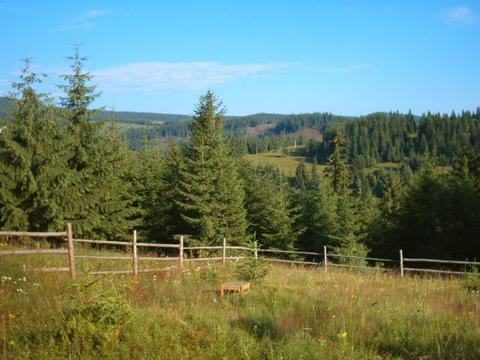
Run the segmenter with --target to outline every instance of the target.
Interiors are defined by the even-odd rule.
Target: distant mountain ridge
[[[162,113],[142,112],[120,111],[100,111],[96,116],[97,120],[115,119],[121,122],[144,125],[150,125],[161,124],[166,122],[187,121],[191,119],[191,115]],[[13,106],[8,97],[0,97],[0,119],[8,120],[10,116],[9,111],[13,109]]]

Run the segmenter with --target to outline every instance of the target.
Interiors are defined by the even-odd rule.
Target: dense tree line
[[[83,59],[77,53],[70,59],[72,63],[72,73],[64,76],[65,84],[60,87],[66,95],[61,98],[61,108],[53,107],[46,95],[35,92],[34,85],[41,80],[33,73],[27,60],[19,83],[15,85],[17,92],[14,98],[13,120],[8,122],[0,134],[0,228],[44,231],[62,228],[67,221],[73,223],[78,233],[84,235],[110,238],[123,237],[138,223],[137,210],[133,205],[136,196],[131,182],[127,181],[130,175],[128,150],[115,134],[100,123],[91,121],[94,112],[87,108],[96,96],[93,87],[87,86],[91,75],[82,72]]]
[[[378,162],[407,162],[414,169],[418,168],[422,157],[429,156],[435,157],[441,165],[450,165],[458,154],[459,150],[464,146],[472,146],[475,150],[480,150],[480,108],[474,113],[466,111],[459,114],[444,115],[427,113],[417,119],[412,114],[384,113],[373,114],[362,118],[340,124],[346,137],[348,154],[358,168],[363,168],[371,166]],[[336,129],[332,128],[325,132],[323,142],[310,141],[307,145],[306,154],[320,162],[325,162],[332,151],[331,140],[335,137]]]
[[[236,140],[225,131],[225,119],[222,104],[211,91],[200,98],[188,127],[188,140],[181,143],[173,141],[165,153],[158,148],[145,146],[137,150],[130,150],[110,122],[93,121],[96,113],[88,108],[97,95],[90,83],[90,74],[82,72],[85,59],[76,54],[71,59],[71,72],[63,77],[65,83],[59,87],[65,93],[56,107],[47,96],[36,92],[35,85],[39,80],[27,63],[16,89],[12,119],[1,129],[0,138],[0,228],[12,230],[59,230],[67,222],[72,222],[79,236],[125,239],[135,227],[147,241],[173,242],[179,234],[188,234],[188,242],[220,244],[224,236],[229,243],[241,245],[254,238],[264,247],[320,251],[326,244],[332,252],[356,256],[370,255],[396,257],[400,247],[410,256],[469,259],[480,256],[480,156],[478,150],[478,114],[466,113],[442,117],[428,114],[418,121],[410,114],[379,114],[329,130],[324,146],[329,146],[325,156],[326,170],[320,171],[315,165],[311,172],[300,162],[294,178],[287,178],[274,166],[252,166],[243,156],[248,143]],[[414,173],[406,163],[401,167],[365,172],[359,170],[358,157],[364,154],[379,160],[401,160],[412,153],[423,156],[421,169]],[[451,170],[438,171],[436,154],[444,154],[451,164]],[[416,151],[424,136],[429,151]]]
[[[313,129],[324,132],[331,125],[336,122],[346,120],[351,118],[338,116],[328,113],[313,113],[311,114],[294,114],[290,115],[278,114],[257,114],[245,116],[225,116],[224,129],[227,135],[237,138],[243,138],[247,145],[243,150],[247,153],[253,154],[257,152],[275,150],[294,142],[292,141],[302,142],[301,136],[297,133],[303,129]],[[155,124],[151,122],[145,122],[146,127],[130,127],[123,132],[123,136],[131,148],[138,149],[148,144],[154,143],[156,139],[173,137],[182,138],[187,138],[189,134],[189,121],[185,121],[181,118],[182,121],[172,120]],[[262,131],[249,133],[249,131],[263,125],[272,125]]]

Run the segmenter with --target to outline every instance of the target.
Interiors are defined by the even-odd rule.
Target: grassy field
[[[67,274],[23,272],[23,263],[30,265],[33,256],[0,257],[0,354],[6,359],[292,359],[480,359],[480,295],[464,290],[461,279],[406,277],[384,273],[335,271],[325,275],[321,269],[275,266],[262,282],[254,284],[252,290],[242,297],[233,294],[220,299],[218,288],[222,281],[235,279],[233,264],[224,268],[214,264],[190,264],[182,271],[171,267],[169,272],[147,273],[135,278],[129,275],[97,277],[82,275],[75,281],[70,280]],[[66,266],[65,255],[36,257],[34,266]],[[82,254],[121,255],[117,253],[83,248]],[[130,263],[117,262],[101,266],[131,267]],[[79,267],[92,268],[93,260],[86,260]]]
[[[284,174],[288,176],[295,176],[295,172],[296,168],[301,161],[305,161],[305,164],[307,171],[311,172],[312,164],[306,157],[297,155],[285,155],[281,149],[273,151],[256,154],[250,154],[245,156],[253,165],[271,164],[279,167]],[[364,174],[369,174],[379,169],[398,169],[401,165],[400,163],[386,162],[378,163],[375,166],[364,169]],[[437,166],[435,171],[439,174],[445,174],[451,171],[451,166]],[[317,168],[320,173],[325,170],[326,165],[317,165]],[[291,153],[295,153],[295,151],[301,149],[301,147],[296,149],[292,146],[287,148]]]
[[[294,176],[296,168],[301,161],[306,161],[306,158],[302,156],[292,155],[284,155],[281,149],[278,150],[256,154],[250,154],[245,156],[251,163],[255,165],[270,164],[278,166],[283,173],[288,176]],[[305,162],[306,168],[308,172],[311,172],[312,167],[312,163],[308,162]],[[319,172],[322,172],[325,167],[324,165],[318,165],[317,168]],[[295,151],[294,147],[288,147],[289,151]]]

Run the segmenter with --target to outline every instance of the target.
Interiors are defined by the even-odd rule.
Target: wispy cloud
[[[337,66],[325,66],[309,65],[305,65],[305,69],[318,72],[331,73],[348,73],[358,71],[367,70],[373,68],[373,66],[369,64],[353,64],[355,65]]]
[[[480,18],[473,10],[466,6],[460,6],[458,7],[450,8],[445,11],[445,19],[448,23],[452,24],[463,25],[468,25],[476,23],[480,21]]]
[[[106,8],[102,9],[93,9],[71,19],[75,22],[80,22],[92,19],[98,17],[106,15],[112,12],[110,8]]]
[[[265,76],[275,74],[282,70],[298,65],[297,63],[242,64],[225,64],[217,62],[135,62],[96,70],[92,72],[96,80],[102,90],[114,92],[138,92],[151,93],[160,92],[169,89],[201,89],[211,85],[225,83],[239,78]]]
[[[72,18],[66,23],[59,27],[54,31],[58,32],[62,32],[80,30],[88,30],[94,27],[95,23],[92,21],[96,18],[104,16],[112,12],[110,8],[104,8],[102,9],[93,9]]]

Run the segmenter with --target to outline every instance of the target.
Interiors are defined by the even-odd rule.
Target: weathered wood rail
[[[417,258],[405,258],[401,249],[398,260],[372,257],[366,257],[329,253],[325,245],[322,252],[300,251],[293,250],[252,248],[243,246],[228,246],[225,237],[221,246],[184,246],[184,236],[180,236],[178,244],[165,244],[138,242],[137,232],[133,231],[131,241],[116,241],[73,238],[72,224],[67,224],[65,232],[34,232],[12,231],[0,231],[0,237],[60,238],[67,242],[67,248],[53,249],[16,249],[0,251],[0,256],[30,255],[34,254],[55,255],[68,255],[68,267],[37,268],[32,270],[47,272],[69,272],[73,279],[77,276],[75,259],[111,260],[131,261],[131,268],[123,270],[107,270],[89,271],[90,275],[121,274],[137,274],[143,272],[165,271],[165,268],[139,268],[139,262],[150,261],[163,263],[168,262],[176,264],[181,270],[186,262],[221,261],[224,266],[227,261],[239,261],[247,256],[228,256],[228,250],[253,252],[254,258],[264,261],[295,265],[301,265],[323,267],[324,271],[328,272],[329,267],[336,267],[352,269],[365,269],[385,271],[399,271],[402,278],[406,272],[450,274],[455,275],[464,275],[470,273],[466,271],[455,271],[447,269],[434,269],[414,267],[406,267],[404,263],[428,263],[454,265],[479,266],[480,262],[472,261],[448,260]],[[93,244],[109,246],[120,246],[130,251],[129,255],[112,256],[102,255],[75,255],[75,243]],[[178,249],[178,256],[138,256],[138,248],[163,249]],[[214,251],[221,252],[221,256],[185,257],[185,251]],[[371,266],[355,263],[358,259],[364,263],[399,264],[398,268],[393,267]],[[352,260],[352,262],[333,262],[331,259]],[[277,257],[286,255],[294,257],[289,259]],[[264,254],[261,258],[257,257],[259,253]],[[310,257],[310,260],[305,260],[305,256]]]

